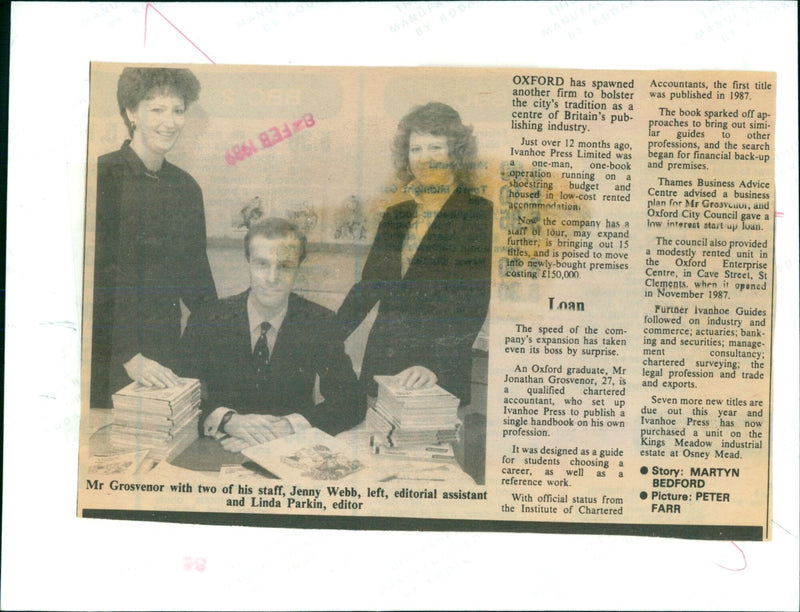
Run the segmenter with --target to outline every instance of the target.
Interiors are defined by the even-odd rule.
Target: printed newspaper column
[[[769,381],[774,205],[772,138],[774,123],[774,75],[752,73],[731,75],[701,74],[663,74],[649,80],[645,101],[648,116],[645,251],[641,293],[646,311],[641,319],[641,365],[634,378],[649,393],[637,407],[642,507],[655,515],[672,515],[676,520],[722,524],[757,524],[763,516],[750,516],[741,509],[759,501],[768,508]]]
[[[633,78],[587,79],[574,73],[541,77],[533,86],[511,88],[510,129],[511,146],[503,168],[497,234],[501,251],[497,262],[498,288],[493,320],[502,330],[502,374],[498,382],[501,430],[497,434],[500,457],[498,480],[502,513],[529,520],[626,521],[634,496],[621,492],[631,461],[631,425],[629,414],[629,366],[635,353],[630,341],[632,321],[621,315],[634,298],[634,289],[625,281],[630,278],[633,205],[631,197],[637,103]]]
[[[510,519],[726,525],[763,525],[766,502],[747,504],[750,493],[768,498],[768,440],[771,270],[773,173],[770,151],[774,106],[772,75],[733,76],[720,73],[575,73],[543,72],[544,76],[510,78],[509,146],[500,171],[502,182],[495,231],[495,292],[492,314],[493,345],[487,483],[498,487],[497,509]]]

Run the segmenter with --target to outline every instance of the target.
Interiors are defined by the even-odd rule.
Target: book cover
[[[145,400],[153,402],[165,402],[173,405],[188,395],[191,395],[196,387],[199,393],[200,384],[197,379],[181,378],[177,386],[158,389],[141,385],[136,382],[133,382],[124,387],[112,396],[113,401],[124,400],[126,398],[130,398],[134,400]]]

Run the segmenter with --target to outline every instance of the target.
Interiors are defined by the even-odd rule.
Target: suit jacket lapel
[[[234,344],[236,350],[243,362],[245,362],[255,375],[256,369],[252,356],[250,325],[247,310],[247,302],[250,291],[249,289],[237,296],[237,302],[233,312],[235,318],[232,322],[232,328],[236,336],[234,340]]]
[[[392,265],[394,276],[399,279],[403,279],[402,268],[402,256],[403,246],[406,237],[410,229],[412,221],[415,218],[418,206],[413,200],[411,200],[402,204],[397,213],[393,235],[395,243],[391,245],[390,250],[392,257]],[[409,268],[410,270],[413,263],[413,258]]]
[[[416,277],[417,269],[418,257],[432,252],[440,252],[438,245],[443,242],[449,242],[454,229],[453,225],[455,221],[453,212],[459,209],[463,199],[463,195],[455,191],[448,199],[437,214],[424,237],[422,238],[405,274],[404,279]]]
[[[271,354],[270,362],[275,366],[279,366],[297,345],[297,329],[295,324],[295,320],[298,315],[298,309],[299,303],[296,295],[292,293],[289,297],[287,311],[283,322],[277,336],[276,341]]]

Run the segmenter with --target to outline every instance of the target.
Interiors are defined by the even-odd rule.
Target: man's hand
[[[175,386],[179,384],[178,378],[172,370],[151,359],[144,357],[140,352],[123,365],[124,368],[129,377],[140,385],[157,388],[163,388]]]
[[[222,444],[225,449],[236,453],[244,448],[268,442],[274,439],[286,436],[294,433],[294,429],[287,419],[270,415],[237,415],[232,416],[225,426],[224,432],[231,437],[222,440]]]
[[[436,384],[438,377],[430,370],[424,366],[416,365],[408,368],[395,375],[395,379],[399,384],[407,389],[422,389],[431,387]]]
[[[275,438],[281,438],[296,433],[291,423],[286,418],[280,417],[269,417],[274,419],[270,424],[270,429],[274,435]]]
[[[220,443],[226,451],[234,453],[241,452],[242,450],[252,445],[239,438],[231,437],[227,437],[220,439]]]

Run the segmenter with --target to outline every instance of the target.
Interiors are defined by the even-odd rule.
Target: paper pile
[[[181,452],[198,437],[198,426],[199,406],[201,399],[201,386],[197,379],[180,379],[178,386],[161,389],[155,389],[131,383],[112,396],[113,406],[113,417],[110,440],[113,447],[121,451],[131,451],[145,449],[150,449],[150,458],[167,461]]]
[[[451,443],[456,441],[460,422],[457,417],[458,398],[437,385],[430,388],[413,390],[398,386],[392,376],[374,376],[378,386],[378,396],[375,405],[367,411],[366,425],[373,433],[371,444],[374,452],[379,455],[400,457],[411,460],[441,461],[455,459]]]

